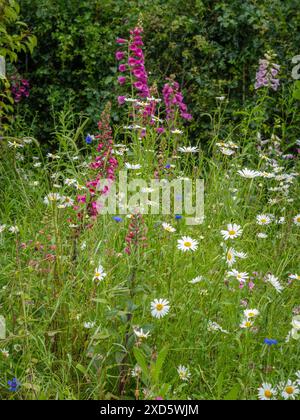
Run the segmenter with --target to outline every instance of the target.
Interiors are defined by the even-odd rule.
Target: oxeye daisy
[[[289,279],[294,280],[300,280],[300,275],[296,274],[290,274],[289,277]]]
[[[236,262],[236,258],[235,251],[233,248],[231,248],[227,251],[226,256],[226,260],[227,264],[231,267]]]
[[[245,329],[249,329],[253,326],[253,322],[252,321],[248,319],[244,319],[240,325],[240,328]]]
[[[277,391],[271,384],[265,383],[264,382],[260,388],[258,388],[258,398],[261,400],[274,400],[277,394]]]
[[[222,230],[221,233],[225,240],[234,239],[235,239],[241,236],[243,232],[242,227],[236,224],[228,224],[227,226],[227,230]]]
[[[255,170],[251,170],[247,168],[244,169],[240,170],[239,169],[238,173],[241,177],[251,179],[253,179],[261,176],[261,173]]]
[[[267,215],[259,215],[256,217],[257,223],[257,224],[262,226],[264,225],[268,225],[272,223],[272,222],[271,218]]]
[[[269,273],[266,277],[266,281],[272,285],[278,293],[281,293],[283,291],[283,287],[280,283],[278,279],[274,275],[270,274]]]
[[[188,146],[190,147],[179,147],[178,151],[184,153],[195,153],[199,152],[199,149],[196,147]]]
[[[196,284],[204,280],[203,276],[199,276],[193,279],[194,280],[189,281],[189,283],[194,284]]]
[[[188,381],[191,375],[191,374],[188,368],[182,365],[179,365],[177,369],[178,374],[180,379],[183,381]]]
[[[185,235],[182,239],[178,240],[178,243],[177,248],[182,251],[184,252],[193,251],[193,252],[197,250],[198,248],[199,243],[198,241],[193,239],[190,237],[186,237]]]
[[[151,304],[151,312],[152,316],[159,319],[167,315],[170,309],[169,301],[165,299],[155,299]]]
[[[298,215],[294,217],[293,221],[295,225],[300,226],[300,214],[298,214]]]
[[[148,332],[144,332],[142,328],[140,329],[135,328],[134,331],[134,333],[139,340],[147,339],[150,335],[150,334],[149,330]]]
[[[289,379],[285,385],[284,383],[283,389],[281,394],[284,399],[287,400],[295,400],[295,399],[300,392],[299,388],[298,388],[296,383],[294,383],[290,380]]]
[[[240,283],[245,283],[248,278],[249,278],[249,274],[245,272],[239,272],[239,271],[235,269],[233,270],[228,272],[228,276],[236,278]]]
[[[103,266],[100,265],[95,271],[95,276],[94,274],[93,281],[94,281],[98,283],[99,283],[104,280],[104,279],[107,275],[104,270]]]
[[[167,223],[163,223],[162,226],[164,230],[170,233],[175,233],[176,231],[176,229],[174,227]]]
[[[257,309],[249,309],[244,311],[244,315],[246,319],[253,319],[257,317],[260,313]]]

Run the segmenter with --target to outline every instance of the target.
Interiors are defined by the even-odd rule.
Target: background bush
[[[71,103],[75,111],[81,111],[96,118],[107,99],[114,101],[117,89],[116,81],[115,40],[117,36],[127,37],[129,28],[135,25],[141,13],[144,20],[147,66],[151,79],[161,84],[166,76],[174,73],[184,89],[189,106],[195,118],[192,128],[194,137],[208,129],[209,119],[200,116],[215,106],[215,97],[225,93],[231,97],[229,111],[250,100],[253,95],[253,83],[258,61],[268,49],[273,49],[278,55],[278,61],[287,69],[282,74],[291,79],[291,58],[299,52],[300,33],[294,31],[300,24],[298,0],[266,0],[262,2],[233,0],[229,2],[200,0],[144,0],[140,1],[106,0],[20,0],[22,17],[38,38],[38,45],[32,58],[20,61],[20,68],[31,81],[32,89],[30,100],[23,104],[21,114],[25,112],[29,122],[38,111],[36,122],[39,136],[47,137],[52,130],[52,123],[49,117],[49,109],[62,109],[66,101]],[[116,121],[120,118],[119,111],[115,106],[114,117]]]

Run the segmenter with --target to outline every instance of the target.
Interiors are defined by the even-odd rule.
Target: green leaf
[[[239,384],[236,384],[224,398],[224,400],[229,401],[233,401],[238,399],[239,391],[240,393],[240,388]]]
[[[146,378],[149,378],[149,370],[146,358],[144,354],[139,348],[135,347],[134,346],[133,352],[136,360]]]
[[[168,353],[168,348],[166,347],[160,351],[155,364],[153,365],[152,372],[152,376],[155,383],[158,383],[159,381],[160,374],[162,370],[164,363]]]

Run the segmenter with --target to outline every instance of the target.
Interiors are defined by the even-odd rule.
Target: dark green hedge
[[[268,49],[273,49],[278,55],[278,61],[286,66],[286,76],[291,72],[291,58],[300,52],[299,13],[299,0],[247,0],[216,1],[198,0],[145,0],[141,1],[107,0],[21,0],[22,19],[26,21],[38,38],[38,45],[32,58],[27,59],[25,69],[20,62],[20,70],[26,73],[31,82],[32,92],[27,106],[32,116],[38,110],[38,126],[42,128],[45,136],[52,129],[48,111],[53,106],[57,109],[62,108],[65,101],[72,101],[75,111],[83,111],[91,116],[98,116],[107,99],[114,100],[117,93],[115,53],[115,37],[121,36],[125,37],[131,27],[135,25],[141,13],[144,20],[147,66],[153,81],[157,80],[160,85],[166,76],[174,73],[184,89],[188,105],[195,118],[192,127],[195,135],[205,127],[205,120],[201,119],[201,113],[211,110],[215,103],[214,97],[224,93],[231,95],[233,108],[252,98],[254,93],[252,88],[258,61]],[[121,117],[116,106],[113,114],[116,121]]]

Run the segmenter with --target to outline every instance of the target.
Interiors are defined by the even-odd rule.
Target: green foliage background
[[[299,0],[232,1],[182,0],[137,0],[133,1],[115,0],[20,0],[22,18],[38,38],[38,45],[31,58],[27,57],[25,67],[20,61],[20,67],[30,80],[32,87],[31,97],[25,106],[30,121],[38,110],[37,125],[45,135],[52,130],[49,115],[50,108],[61,109],[66,101],[71,102],[75,111],[82,111],[96,118],[107,100],[114,100],[117,93],[115,52],[115,40],[117,36],[126,37],[130,28],[136,24],[138,17],[142,13],[144,23],[147,65],[152,81],[158,81],[160,87],[166,75],[174,74],[182,85],[190,108],[195,118],[192,128],[194,135],[206,129],[207,120],[200,115],[214,108],[216,95],[229,94],[234,109],[253,97],[253,84],[258,61],[268,49],[273,49],[278,55],[278,61],[285,67],[282,76],[291,79],[291,58],[299,52],[300,34],[296,29],[300,25]],[[120,118],[120,112],[115,106],[114,117],[116,121]]]

